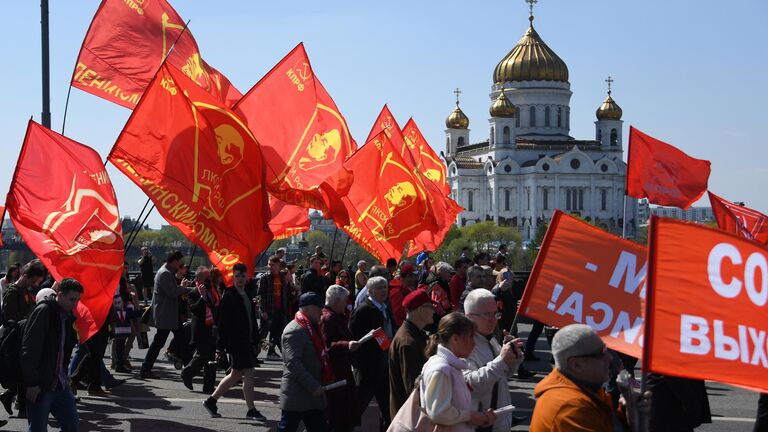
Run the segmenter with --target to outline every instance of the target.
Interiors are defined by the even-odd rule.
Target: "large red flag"
[[[83,42],[71,82],[74,87],[128,108],[134,108],[168,52],[174,46],[167,61],[181,70],[220,101],[230,107],[242,96],[225,76],[209,65],[201,58],[198,45],[189,29],[184,29],[185,23],[166,0],[133,1],[115,0],[103,0],[96,12]]]
[[[245,121],[261,145],[267,169],[267,179],[270,193],[287,203],[322,210],[325,216],[343,224],[349,219],[340,198],[347,194],[352,183],[352,174],[344,169],[343,163],[358,147],[349,132],[346,122],[328,93],[315,75],[303,45],[299,44],[283,59],[236,104],[235,110]]]
[[[692,158],[675,147],[665,143],[641,132],[633,127],[630,127],[628,166],[626,181],[627,189],[627,195],[637,198],[647,198],[651,203],[687,209],[706,192],[711,165],[709,161]]]
[[[428,192],[430,213],[433,226],[419,233],[409,245],[408,255],[412,256],[424,250],[434,251],[440,246],[451,226],[456,220],[457,215],[464,209],[449,197],[450,188],[446,180],[446,167],[425,139],[414,121],[410,118],[402,132],[404,140],[404,147],[409,151],[417,165],[417,169]]]
[[[768,216],[758,211],[728,201],[708,191],[708,193],[714,216],[720,229],[764,244],[768,244]]]
[[[273,234],[275,240],[287,238],[308,230],[310,226],[308,211],[306,208],[288,204],[270,195],[269,197],[271,217],[268,225]]]
[[[269,209],[262,155],[258,143],[238,117],[174,66],[165,63],[148,87],[141,101],[129,119],[109,156],[110,161],[140,187],[153,201],[163,217],[204,250],[229,281],[233,265],[240,262],[253,266],[256,258],[271,242],[272,235],[268,227]]]
[[[347,168],[353,171],[356,180],[344,200],[347,205],[350,216],[349,222],[340,227],[382,262],[389,258],[399,259],[408,240],[421,231],[428,212],[427,192],[417,175],[412,171],[400,155],[398,150],[390,141],[385,132],[381,131],[355,153],[345,164]]]
[[[644,362],[649,371],[669,375],[697,379],[713,380],[763,391],[768,391],[768,350],[765,342],[768,328],[768,251],[762,244],[728,233],[697,224],[671,219],[652,217],[649,232],[648,289]]]
[[[382,132],[384,132],[392,145],[412,170],[418,172],[417,168],[419,163],[420,157],[419,153],[417,149],[412,150],[406,145],[406,141],[403,132],[386,104],[385,103],[370,132],[366,142],[373,140],[375,136]]]
[[[99,154],[92,149],[56,133],[30,120],[25,139],[6,201],[7,209],[13,224],[28,246],[43,263],[57,281],[69,277],[77,279],[85,288],[76,312],[78,332],[83,342],[100,329],[104,323],[118,287],[124,263],[123,241],[117,201],[111,182]]]
[[[635,357],[641,357],[643,333],[643,300],[646,295],[645,286],[647,251],[644,246],[618,237],[560,211],[555,210],[523,295],[519,309],[523,315],[557,327],[578,323],[589,325],[601,336],[610,348]]]

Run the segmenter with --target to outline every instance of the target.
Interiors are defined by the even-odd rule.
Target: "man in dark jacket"
[[[323,261],[323,259],[315,255],[310,258],[310,268],[302,275],[301,282],[301,293],[314,292],[323,298],[325,294],[325,290],[327,281],[322,277],[320,273]]]
[[[216,367],[210,362],[214,360],[215,352],[214,328],[218,314],[218,309],[220,301],[218,291],[212,287],[210,276],[210,270],[202,266],[197,269],[195,278],[196,290],[189,294],[190,308],[192,315],[191,327],[192,331],[191,343],[195,349],[195,354],[187,366],[182,369],[181,375],[184,385],[193,391],[192,378],[203,369],[203,392],[209,394],[213,392],[215,387]]]
[[[387,352],[381,350],[375,337],[360,346],[357,356],[352,360],[359,389],[358,394],[360,398],[360,413],[364,412],[374,396],[381,412],[380,428],[385,431],[390,421],[389,402],[388,359]],[[383,329],[387,337],[391,340],[396,330],[395,320],[390,307],[387,303],[388,295],[388,280],[384,277],[376,276],[368,279],[366,286],[369,297],[356,308],[351,318],[350,327],[355,338],[359,340],[369,332],[379,328]]]
[[[183,254],[178,250],[169,255],[165,263],[158,271],[155,277],[153,297],[151,306],[155,325],[157,331],[149,348],[141,368],[141,378],[156,378],[151,370],[161,350],[165,345],[171,331],[177,332],[179,324],[179,296],[187,293],[190,289],[186,286],[177,285],[175,274],[182,262]],[[183,281],[184,285],[194,283],[191,281]]]
[[[75,399],[71,392],[67,368],[74,343],[72,310],[76,307],[84,288],[78,281],[68,278],[61,281],[56,300],[45,300],[34,309],[27,322],[23,336],[20,356],[23,379],[27,386],[26,395],[28,402],[27,412],[30,431],[46,430],[48,417],[51,413],[57,420],[62,431],[77,431],[79,422]]]
[[[47,273],[45,268],[39,259],[34,259],[22,268],[20,277],[16,282],[9,285],[3,293],[3,320],[12,321],[18,322],[27,318],[35,306],[35,297],[32,291],[42,283]],[[17,387],[6,390],[0,397],[0,401],[8,414],[10,415],[12,411],[12,403],[14,398],[18,395],[19,409],[18,415],[23,418],[26,414],[26,400],[24,396],[26,386],[22,383]]]
[[[412,292],[406,296],[402,303],[406,311],[406,319],[393,338],[389,351],[389,380],[390,402],[390,416],[393,418],[412,392],[417,378],[427,360],[425,353],[428,340],[427,335],[423,329],[433,322],[434,312],[434,307],[427,293],[420,289]]]
[[[269,329],[269,345],[267,359],[275,361],[280,360],[275,351],[276,347],[282,349],[280,343],[281,336],[289,315],[290,307],[293,301],[285,276],[281,272],[281,261],[279,257],[273,255],[269,260],[269,272],[260,277],[257,282],[257,298],[261,313],[262,327]]]

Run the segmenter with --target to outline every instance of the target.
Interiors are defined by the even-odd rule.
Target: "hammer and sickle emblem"
[[[312,78],[312,72],[310,68],[308,63],[304,61],[299,61],[294,68],[298,77],[305,82]]]

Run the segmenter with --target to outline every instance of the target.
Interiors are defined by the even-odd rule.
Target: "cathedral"
[[[539,225],[548,222],[556,208],[578,216],[600,227],[618,234],[622,233],[626,208],[626,235],[633,236],[636,226],[636,199],[625,197],[626,165],[623,160],[622,110],[611,96],[611,78],[608,79],[608,95],[596,111],[595,139],[577,140],[570,136],[570,85],[567,65],[541,38],[533,26],[532,8],[528,28],[517,44],[495,67],[490,94],[489,138],[478,142],[470,141],[469,119],[459,107],[458,88],[456,106],[446,120],[446,150],[443,155],[452,196],[465,210],[457,216],[457,225],[462,226],[483,221],[493,221],[499,225],[518,228],[524,240],[532,240]]]

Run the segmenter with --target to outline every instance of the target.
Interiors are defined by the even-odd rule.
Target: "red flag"
[[[419,233],[409,245],[408,255],[412,256],[424,250],[434,251],[440,246],[451,226],[456,220],[457,215],[464,209],[449,197],[450,189],[446,180],[446,168],[444,164],[424,138],[413,119],[410,119],[403,130],[404,144],[417,164],[417,169],[428,192],[430,213],[433,220],[433,226]]]
[[[697,224],[652,216],[649,233],[649,263],[645,350],[644,360],[648,371],[687,378],[713,380],[768,392],[768,354],[766,344],[766,332],[768,328],[768,252],[763,245],[735,235]]]
[[[238,102],[235,108],[237,113],[244,119],[263,149],[270,192],[276,197],[290,204],[322,210],[325,216],[343,224],[349,217],[340,198],[347,194],[352,183],[352,175],[344,169],[343,163],[357,147],[348,130],[346,122],[330,96],[315,75],[303,46],[299,44]]]
[[[713,213],[720,229],[764,244],[768,244],[768,216],[758,211],[748,208],[744,206],[732,203],[708,191],[709,198],[712,206]]]
[[[429,181],[437,185],[443,196],[448,196],[450,193],[450,187],[447,182],[447,173],[446,166],[440,158],[435,152],[423,136],[418,127],[413,119],[409,119],[402,131],[405,144],[412,156],[425,182]]]
[[[26,243],[57,281],[69,277],[77,279],[85,289],[76,311],[78,332],[83,342],[100,329],[105,321],[122,274],[124,258],[122,233],[117,201],[111,182],[99,154],[92,149],[56,133],[30,120],[24,142],[6,201],[7,209],[13,224]]]
[[[423,229],[428,210],[427,192],[417,175],[413,172],[387,137],[385,132],[381,131],[355,153],[344,165],[353,172],[356,180],[348,194],[344,199],[350,216],[348,223],[340,226],[347,233],[382,262],[389,258],[399,259],[408,240]]]
[[[197,43],[189,29],[184,29],[185,23],[166,0],[135,1],[103,0],[96,12],[83,42],[71,82],[75,87],[130,109],[134,108],[168,52],[174,46],[167,61],[181,70],[226,106],[232,106],[241,96],[240,92],[232,85],[226,77],[202,60]]]
[[[367,142],[371,141],[377,135],[381,132],[385,133],[391,144],[397,151],[410,168],[416,171],[419,163],[420,157],[419,153],[417,149],[412,150],[407,146],[403,132],[386,104],[385,104],[382,109],[373,126],[366,141]]]
[[[630,134],[627,179],[627,195],[637,198],[648,198],[651,203],[669,206],[675,206],[686,210],[706,192],[711,163],[709,161],[692,158],[675,147],[647,135],[630,126]]]
[[[269,209],[262,155],[258,143],[238,117],[174,66],[165,63],[148,87],[141,101],[126,124],[109,156],[110,161],[140,187],[153,201],[163,217],[204,250],[229,281],[233,265],[241,261],[252,267],[256,258],[271,242],[272,235],[267,225]]]
[[[278,240],[290,237],[308,230],[310,226],[308,211],[306,208],[296,206],[288,204],[270,195],[269,197],[270,205],[271,218],[268,225],[274,236],[273,240]]]
[[[382,351],[386,351],[390,347],[391,343],[390,339],[387,335],[383,328],[379,327],[373,331],[372,335]]]
[[[599,334],[610,348],[635,357],[640,357],[642,352],[643,324],[643,300],[646,295],[645,285],[647,249],[643,246],[616,236],[566,214],[559,210],[555,210],[523,295],[519,309],[523,315],[557,327],[578,323],[587,324]]]

